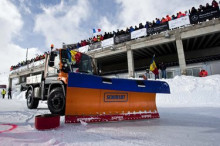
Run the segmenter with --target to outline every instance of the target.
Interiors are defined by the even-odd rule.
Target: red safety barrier
[[[56,128],[60,126],[60,115],[50,114],[43,114],[45,115],[41,115],[35,116],[35,128],[38,130],[43,130],[52,129]]]

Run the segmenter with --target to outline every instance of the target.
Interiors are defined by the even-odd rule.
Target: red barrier
[[[60,115],[50,114],[43,114],[45,115],[41,115],[35,116],[35,128],[38,130],[43,130],[52,129],[56,128],[60,126]]]

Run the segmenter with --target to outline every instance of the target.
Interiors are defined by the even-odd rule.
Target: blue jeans
[[[166,70],[162,70],[162,78],[165,78],[166,80]]]

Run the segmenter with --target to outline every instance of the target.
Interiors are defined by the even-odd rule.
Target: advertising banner
[[[131,39],[133,39],[141,37],[148,35],[147,34],[146,28],[145,28],[131,32]]]
[[[125,34],[121,35],[115,36],[115,44],[118,44],[124,42],[132,40],[131,39],[131,35],[129,34]]]
[[[216,18],[220,17],[220,10],[217,8],[212,8],[214,9],[207,10],[203,12],[198,13],[191,15],[190,16],[190,23],[193,24],[197,24],[198,22],[202,22],[207,20],[208,19]]]
[[[184,16],[186,17],[182,17],[171,21],[169,21],[169,28],[171,29],[183,26],[189,25],[190,23],[190,21],[189,16]]]
[[[106,39],[102,41],[102,47],[105,48],[113,45],[114,43],[114,38],[112,37],[113,38]]]
[[[169,26],[167,22],[165,23],[163,23],[159,25],[157,25],[153,27],[147,29],[147,34],[152,34],[159,33],[163,31],[165,31],[169,29]]]
[[[82,47],[81,46],[78,50],[80,51],[78,52],[84,53],[88,52],[89,46],[87,45]]]
[[[91,44],[89,48],[89,52],[90,51],[101,49],[101,42],[97,42],[92,44]]]

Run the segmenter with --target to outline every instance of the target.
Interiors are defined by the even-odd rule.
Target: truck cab
[[[40,74],[28,77],[27,76],[26,82],[27,86],[28,86],[26,94],[27,103],[27,107],[30,109],[36,109],[38,106],[40,100],[47,100],[48,107],[51,113],[56,114],[64,114],[65,110],[66,89],[68,81],[68,73],[71,72],[76,72],[89,74],[93,74],[96,69],[95,68],[92,62],[92,58],[91,57],[87,55],[73,50],[63,49],[57,49],[55,50],[50,52],[50,54],[47,54],[45,60],[44,71]]]

